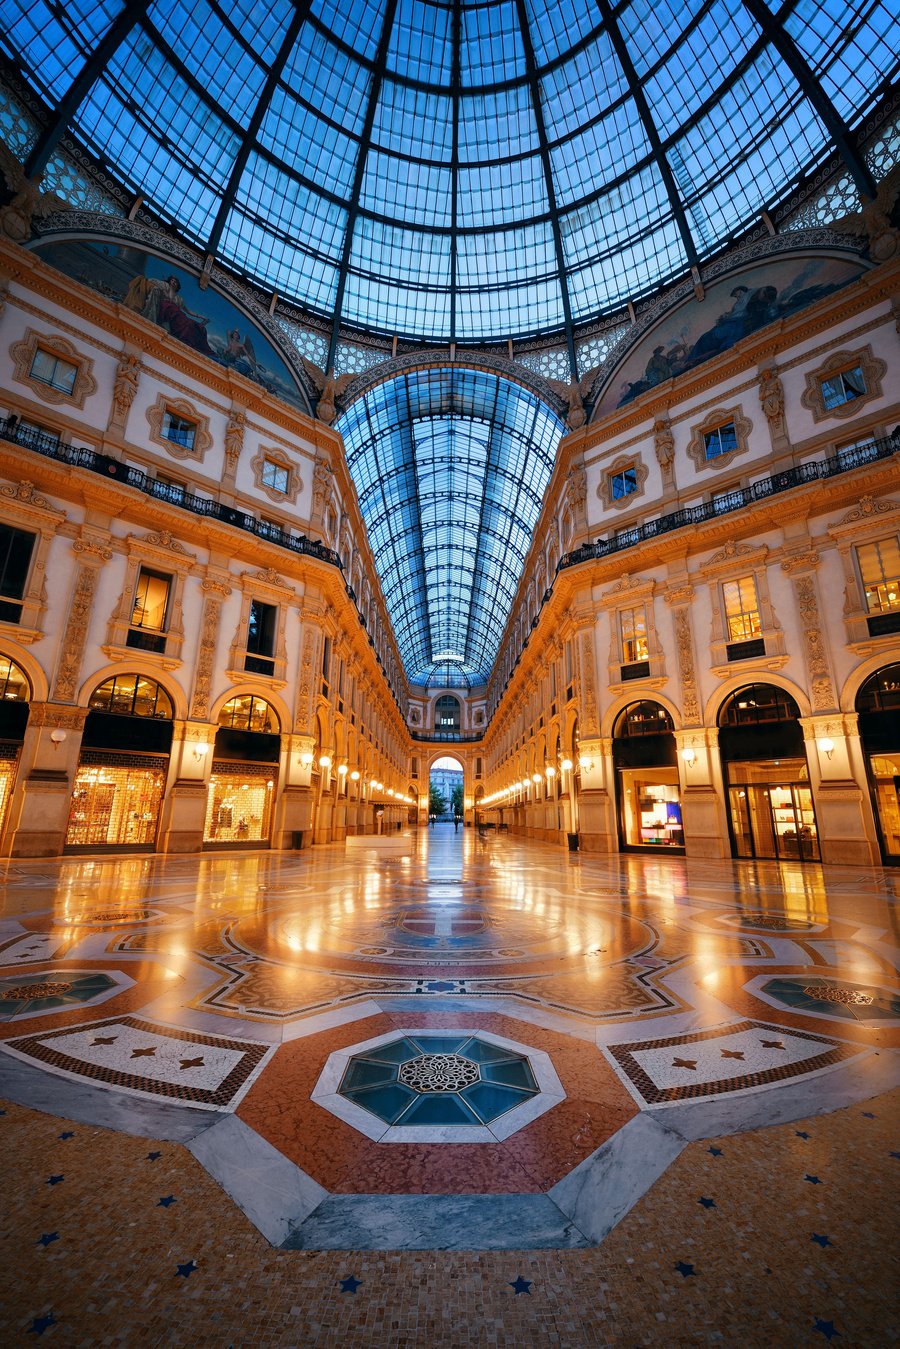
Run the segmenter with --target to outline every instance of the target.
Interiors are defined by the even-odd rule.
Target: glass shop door
[[[734,849],[736,857],[781,860],[819,860],[820,852],[811,791],[806,783],[768,784],[749,781],[729,786],[729,802]]]

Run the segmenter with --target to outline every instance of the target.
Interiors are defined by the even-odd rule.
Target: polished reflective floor
[[[272,1244],[316,1249],[450,1246],[558,1248],[595,1245],[678,1156],[687,1139],[718,1136],[863,1102],[894,1085],[900,1018],[896,942],[898,873],[771,863],[700,863],[659,856],[596,857],[447,826],[294,854],[246,853],[189,858],[106,858],[4,863],[0,964],[0,1092],[15,1101],[90,1122],[184,1141]]]

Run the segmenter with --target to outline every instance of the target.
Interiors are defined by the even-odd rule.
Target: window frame
[[[93,375],[94,361],[80,351],[72,342],[56,334],[47,334],[28,328],[23,338],[11,345],[10,352],[14,362],[13,379],[25,385],[44,402],[81,409],[88,397],[97,391],[97,382]],[[72,389],[68,391],[57,388],[31,373],[38,350],[74,367],[76,371]]]

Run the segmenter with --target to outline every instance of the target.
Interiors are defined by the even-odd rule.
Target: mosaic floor
[[[320,1295],[321,1272],[348,1269],[369,1309],[341,1344],[422,1344],[423,1307],[408,1295],[396,1326],[374,1291],[372,1270],[391,1277],[397,1302],[401,1267],[432,1287],[435,1268],[456,1268],[480,1308],[477,1331],[456,1339],[430,1302],[429,1343],[521,1343],[521,1315],[492,1300],[486,1270],[506,1271],[515,1252],[525,1281],[553,1265],[554,1298],[563,1306],[560,1280],[610,1290],[605,1264],[613,1247],[665,1272],[669,1240],[656,1201],[700,1167],[705,1185],[693,1205],[722,1208],[705,1175],[718,1152],[766,1160],[768,1140],[836,1130],[840,1119],[897,1128],[889,1094],[898,1084],[897,896],[900,873],[782,864],[696,863],[677,858],[573,856],[548,846],[436,829],[418,837],[304,853],[0,863],[0,1096],[10,1103],[0,1125],[17,1124],[14,1156],[55,1117],[47,1142],[48,1196],[67,1173],[55,1139],[72,1133],[94,1157],[121,1154],[175,1156],[209,1232],[233,1229],[269,1272],[294,1259]],[[630,1309],[622,1341],[608,1316],[591,1340],[558,1322],[548,1343],[714,1343],[709,1317],[679,1340],[672,1332],[687,1303],[662,1290],[662,1320],[639,1325]],[[303,1310],[265,1335],[224,1329],[183,1343],[332,1343],[325,1321],[314,1331]],[[719,1245],[739,1263],[765,1181],[757,1175]],[[888,1344],[886,1304],[866,1275],[869,1328],[845,1343]],[[25,1272],[10,1325],[24,1332],[49,1314]],[[802,1204],[818,1183],[851,1182],[839,1150],[799,1180]],[[871,1237],[871,1206],[848,1202],[844,1241]],[[776,1212],[801,1154],[788,1142],[789,1159],[767,1181]],[[73,1283],[71,1340],[44,1326],[61,1343],[88,1343],[83,1298]],[[149,1328],[171,1314],[157,1280],[145,1297]],[[872,1190],[883,1196],[900,1137],[886,1142]],[[694,1232],[680,1257],[686,1286],[700,1269]],[[813,1317],[837,1328],[850,1312],[841,1300]],[[744,1329],[743,1343],[780,1343],[779,1339]],[[92,1222],[76,1218],[85,1246],[93,1250]],[[463,1317],[469,1294],[456,1286],[451,1303]],[[891,1209],[878,1229],[888,1245]]]

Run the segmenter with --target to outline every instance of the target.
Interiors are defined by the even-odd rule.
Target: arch
[[[604,714],[601,723],[600,738],[611,738],[613,734],[613,729],[620,714],[626,707],[637,702],[644,701],[657,703],[665,709],[672,720],[674,731],[682,728],[683,722],[680,710],[672,699],[653,689],[652,697],[642,698],[638,697],[635,689],[617,697]]]
[[[30,687],[30,702],[46,702],[49,698],[49,684],[43,669],[31,653],[18,647],[12,642],[0,640],[0,655],[4,656],[19,668],[25,676]]]
[[[717,721],[719,726],[749,726],[799,720],[799,707],[791,695],[777,685],[761,681],[754,681],[740,686],[720,704]],[[771,716],[755,717],[751,709],[759,707],[763,709],[777,705],[763,701],[758,703],[752,699],[751,694],[755,692],[772,690],[784,696],[786,716]],[[793,707],[787,707],[787,702],[792,703]],[[739,715],[744,708],[746,715]],[[744,700],[740,697],[745,694]],[[722,720],[727,716],[728,720]]]
[[[219,717],[225,705],[233,699],[241,697],[253,697],[261,699],[272,707],[279,722],[280,732],[291,728],[292,718],[284,702],[279,696],[268,689],[253,684],[235,685],[218,697],[212,704],[210,721],[217,726]]]
[[[105,711],[110,709],[96,708],[92,707],[91,700],[95,698],[101,689],[115,681],[122,681],[123,690],[127,690],[128,681],[134,678],[135,686],[132,697],[136,698],[138,680],[144,679],[151,684],[164,695],[169,705],[168,714],[159,718],[161,720],[174,721],[176,717],[176,708],[165,683],[156,677],[156,671],[151,675],[145,675],[136,670],[130,668],[126,670],[116,669],[105,678],[94,682],[93,686],[88,695],[87,706],[92,711]],[[143,715],[133,710],[129,715],[138,716]]]
[[[844,684],[840,694],[839,705],[842,711],[853,713],[856,709],[856,701],[860,691],[869,678],[876,674],[881,670],[897,662],[888,658],[888,653],[882,652],[863,661],[851,671]]]
[[[181,686],[166,672],[162,672],[155,666],[138,658],[129,661],[127,669],[123,669],[121,664],[110,664],[95,672],[82,684],[77,700],[77,706],[87,709],[90,705],[90,698],[99,687],[108,680],[118,676],[134,674],[153,681],[165,691],[173,704],[173,720],[188,720],[187,698]]]
[[[449,718],[455,709],[456,721],[446,723],[449,729],[461,730],[463,713],[462,702],[456,695],[447,691],[442,691],[432,700],[430,708],[432,723],[436,728],[441,724],[438,720],[440,714],[445,711]]]
[[[708,726],[718,726],[718,719],[721,708],[730,696],[741,688],[753,682],[770,684],[780,688],[791,696],[798,705],[801,717],[809,717],[812,713],[811,705],[805,692],[793,681],[767,671],[764,678],[753,680],[746,675],[735,676],[727,680],[711,695],[706,704],[704,724]]]
[[[875,713],[889,712],[895,717],[900,706],[900,662],[890,662],[874,672],[860,687],[856,699],[856,710],[860,712]],[[887,699],[882,698],[878,699],[879,706],[867,708],[859,708],[860,698],[870,684],[874,684],[879,675],[892,672],[890,688],[879,692],[890,694]]]
[[[279,734],[281,729],[277,711],[268,700],[257,695],[237,694],[224,703],[218,714],[218,725],[224,729],[251,731],[263,729],[252,724],[254,720],[265,718],[267,724],[262,733],[269,734]],[[240,704],[249,698],[246,709],[234,705]],[[242,724],[245,711],[247,724]],[[274,729],[268,722],[275,721]],[[237,717],[239,724],[234,724]]]

